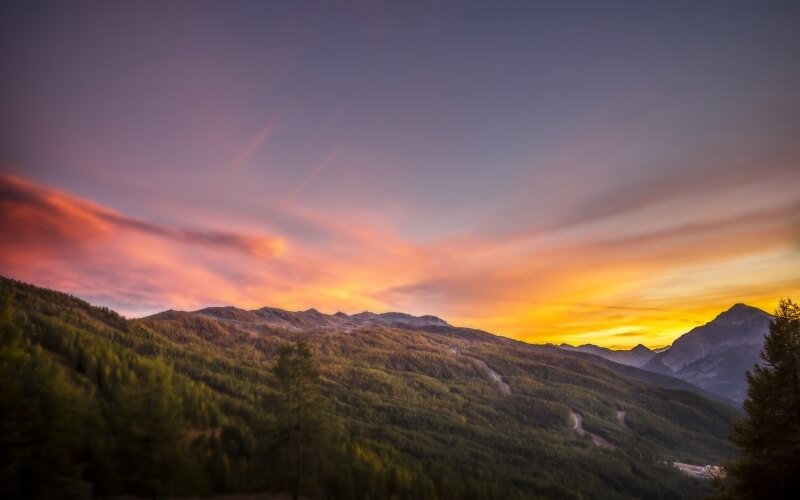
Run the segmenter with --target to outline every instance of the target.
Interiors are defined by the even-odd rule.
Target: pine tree
[[[747,374],[748,394],[744,404],[746,417],[735,424],[731,439],[740,450],[740,455],[728,468],[728,478],[720,484],[722,498],[773,499],[795,496],[800,490],[800,307],[789,299],[780,301],[761,353],[762,364]]]
[[[278,381],[279,399],[277,404],[278,426],[278,468],[294,499],[298,498],[302,482],[310,483],[309,478],[313,473],[312,469],[318,454],[323,431],[323,424],[321,413],[321,400],[319,388],[319,375],[310,346],[304,340],[293,344],[285,344],[279,348],[273,368],[273,373]]]
[[[182,458],[180,446],[182,435],[179,414],[180,402],[173,389],[171,369],[159,361],[150,361],[142,367],[141,373],[119,387],[110,414],[116,459],[116,467],[125,491],[157,498],[173,483],[172,476]]]

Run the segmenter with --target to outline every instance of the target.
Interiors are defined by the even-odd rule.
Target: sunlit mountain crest
[[[230,306],[223,307],[210,307],[191,312],[168,310],[149,317],[153,319],[167,319],[187,314],[208,316],[223,321],[232,321],[299,331],[303,330],[321,328],[349,328],[369,324],[389,326],[419,327],[428,326],[450,326],[447,322],[438,317],[429,315],[417,316],[399,312],[374,313],[366,311],[350,315],[343,312],[339,312],[332,314],[324,314],[313,308],[302,311],[289,311],[282,309],[270,307],[264,307],[252,310],[246,310]]]

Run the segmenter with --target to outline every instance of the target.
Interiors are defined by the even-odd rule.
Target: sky
[[[800,8],[796,2],[366,2],[67,2],[11,1],[0,9],[0,274],[66,292],[132,316],[215,305],[317,309],[323,312],[398,311],[439,316],[454,323],[532,342],[593,343],[609,347],[662,346],[740,301],[771,311],[782,297],[800,298]]]

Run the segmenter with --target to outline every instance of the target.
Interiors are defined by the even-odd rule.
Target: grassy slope
[[[731,451],[725,440],[734,410],[688,391],[659,387],[588,360],[524,346],[475,331],[449,328],[431,332],[368,326],[348,331],[327,331],[292,333],[179,312],[131,322],[67,296],[4,280],[1,287],[14,294],[14,305],[24,330],[32,324],[53,324],[64,338],[62,342],[36,334],[35,339],[73,370],[77,386],[97,384],[102,366],[91,367],[92,352],[86,355],[89,366],[77,367],[61,343],[71,343],[75,349],[112,350],[132,356],[165,360],[175,372],[174,383],[181,386],[184,424],[197,437],[222,428],[223,449],[259,441],[271,418],[262,401],[271,394],[270,359],[280,342],[305,338],[315,346],[341,440],[351,443],[353,470],[391,469],[394,479],[429,484],[428,496],[505,498],[509,496],[555,498],[700,498],[706,485],[681,476],[661,461],[713,462]],[[569,410],[584,416],[584,427],[617,445],[617,450],[602,450],[570,431]],[[205,486],[206,491],[241,489],[247,482],[247,464],[237,467],[221,482]],[[484,360],[512,386],[512,395],[505,398],[468,356]],[[616,422],[616,409],[627,411],[627,428]],[[452,346],[461,346],[462,356],[451,353]],[[368,485],[379,498],[381,485]]]

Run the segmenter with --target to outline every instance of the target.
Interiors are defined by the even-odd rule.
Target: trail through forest
[[[454,354],[470,360],[483,371],[487,374],[492,381],[497,385],[499,391],[505,396],[511,395],[511,390],[510,385],[503,381],[502,376],[491,368],[486,362],[480,359],[468,356],[462,354],[460,347],[452,347],[448,350]]]
[[[602,448],[613,449],[616,447],[603,438],[584,429],[582,425],[582,416],[572,411],[570,413],[573,424],[572,428],[580,437],[589,436],[594,444]]]

